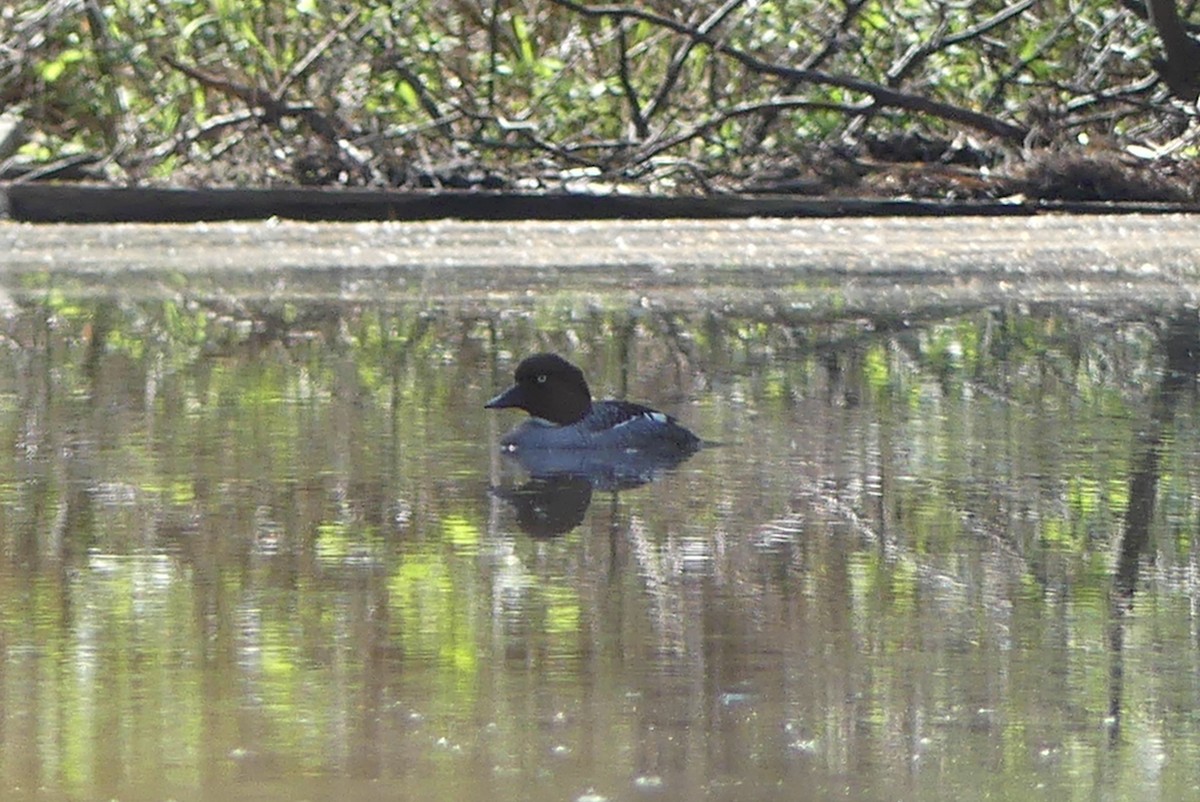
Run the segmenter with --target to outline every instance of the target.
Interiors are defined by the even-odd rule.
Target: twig
[[[465,115],[459,110],[436,119],[411,125],[397,126],[362,136],[355,140],[355,145],[362,147],[370,147],[385,141],[410,138],[427,130],[437,129],[445,131],[450,124],[462,119]]]
[[[578,166],[595,167],[600,166],[593,160],[583,158],[574,154],[571,148],[555,145],[539,137],[534,131],[528,129],[520,131],[521,137],[527,140],[537,148]]]
[[[803,61],[800,66],[804,69],[816,69],[823,63],[835,52],[839,49],[838,40],[838,35],[848,30],[851,24],[863,7],[867,4],[867,0],[855,0],[847,2],[842,17],[838,22],[833,33],[824,37],[824,46]]]
[[[286,103],[267,90],[227,79],[185,64],[166,54],[163,58],[165,63],[205,86],[242,100],[256,116],[272,122],[286,117],[299,118],[316,134],[338,149],[350,162],[362,169],[368,169],[363,159],[349,143],[353,136],[352,129],[342,120],[328,116],[310,104],[295,105]],[[256,113],[255,108],[262,110]]]
[[[899,91],[876,83],[842,75],[836,75],[818,70],[792,68],[767,62],[706,33],[667,17],[637,8],[618,6],[587,6],[572,0],[552,0],[555,4],[589,17],[634,18],[663,27],[707,45],[717,52],[732,58],[753,71],[783,79],[833,86],[869,95],[877,104],[928,115],[970,127],[1010,141],[1023,142],[1028,133],[1027,129],[992,116],[925,97]]]
[[[165,63],[204,86],[235,97],[241,100],[248,106],[259,106],[265,109],[276,108],[281,105],[278,99],[274,98],[271,92],[262,88],[236,82],[183,63],[168,54],[161,57]]]
[[[276,88],[274,94],[277,99],[282,99],[288,88],[308,71],[317,60],[332,44],[341,35],[359,18],[359,12],[355,10],[348,13],[336,27],[331,30],[300,59],[292,66]]]
[[[495,140],[480,138],[474,140],[475,144],[490,148],[512,150],[534,150],[543,151],[578,166],[585,167],[602,167],[597,162],[575,155],[575,151],[601,148],[626,149],[630,147],[631,143],[624,141],[617,143],[589,143],[582,145],[556,145],[538,136],[533,125],[510,126],[506,129],[518,137],[518,142],[525,142],[523,146],[508,140]],[[498,128],[505,128],[504,122],[497,117],[475,113],[459,109],[464,116],[479,122],[485,122]]]
[[[75,168],[97,163],[103,160],[94,154],[82,153],[61,158],[49,163],[39,165],[35,168],[13,179],[11,183],[18,184],[29,183],[56,177]]]
[[[868,0],[848,0],[841,18],[831,31],[822,36],[823,46],[803,60],[799,66],[803,69],[815,69],[840,49],[839,36],[849,29],[850,25],[865,5]],[[763,116],[748,139],[755,149],[760,146],[777,119],[777,113],[767,112]],[[779,94],[790,95],[795,89],[799,82],[795,80],[788,80],[781,86]]]
[[[1003,97],[1004,89],[1024,70],[1031,64],[1041,58],[1051,45],[1058,41],[1063,32],[1074,22],[1069,17],[1060,21],[1055,28],[1039,41],[1033,52],[1013,66],[997,80],[994,88],[989,98],[984,104],[985,108],[998,103]]]
[[[807,109],[838,112],[849,115],[859,115],[867,113],[873,108],[873,104],[864,104],[860,106],[808,100],[802,98],[782,97],[768,101],[740,104],[729,108],[693,126],[687,130],[667,139],[661,140],[639,151],[635,163],[644,162],[687,141],[703,135],[731,119],[766,112],[776,112],[792,109]]]
[[[888,69],[885,74],[888,86],[894,87],[900,86],[909,73],[926,58],[941,48],[943,39],[948,24],[944,18],[938,21],[937,29],[933,38],[925,42],[916,42],[895,62]]]
[[[1082,94],[1075,94],[1085,90],[1079,89],[1075,90],[1071,93],[1077,95],[1064,104],[1064,109],[1069,112],[1079,111],[1089,106],[1107,102],[1120,102],[1133,105],[1144,110],[1150,110],[1155,108],[1155,104],[1145,101],[1134,100],[1132,96],[1144,94],[1152,88],[1159,80],[1157,75],[1150,75],[1125,86],[1105,91],[1086,92]]]
[[[402,57],[396,54],[391,45],[377,34],[374,39],[387,60],[390,67],[411,87],[417,98],[418,102],[431,120],[438,122],[437,127],[446,138],[454,139],[455,133],[448,121],[458,118],[453,114],[443,112],[433,94],[418,75],[406,65]]]
[[[104,13],[97,0],[85,0],[83,7],[94,44],[93,52],[98,70],[103,79],[93,89],[104,94],[106,103],[114,114],[101,115],[98,119],[110,147],[119,150],[127,143],[129,137],[125,134],[136,127],[129,119],[129,109],[123,93],[118,91],[119,83],[116,77],[116,61],[113,57],[113,47]]]
[[[1024,12],[1035,4],[1038,0],[1021,0],[1013,5],[1002,9],[991,17],[965,29],[956,34],[945,37],[940,46],[945,47],[960,44],[988,33]]]
[[[156,163],[172,154],[180,151],[190,144],[210,136],[223,129],[253,120],[257,115],[253,109],[243,109],[231,113],[210,118],[204,124],[192,127],[153,148],[140,161],[143,165],[147,162]]]
[[[418,75],[397,59],[391,66],[397,73],[413,90],[421,107],[432,120],[445,120],[451,117],[442,111],[432,94]],[[454,133],[448,122],[437,127],[449,138],[454,138]]]
[[[624,20],[618,19],[615,24],[620,55],[619,62],[619,77],[627,100],[629,104],[636,134],[641,141],[649,138],[649,127],[641,107],[637,91],[633,85],[629,71],[629,57],[627,45]]]
[[[1021,0],[1016,3],[1001,10],[987,19],[956,33],[946,34],[948,24],[944,17],[939,21],[937,32],[925,42],[914,44],[903,56],[890,66],[886,73],[887,83],[891,88],[901,86],[910,73],[932,55],[949,47],[981,37],[1019,15],[1033,5],[1038,0]],[[857,125],[861,127],[867,124],[869,117],[865,116],[857,121]],[[1058,29],[1053,37],[1048,37],[1049,42],[1057,39]]]
[[[498,64],[499,32],[499,15],[502,4],[501,0],[493,0],[488,23],[489,65],[487,78],[486,109],[489,114],[495,113],[496,101],[496,79]]]
[[[677,83],[687,59],[699,40],[692,38],[676,50],[667,69],[665,76],[654,96],[648,104],[645,113],[647,119],[651,119],[656,115]],[[714,28],[722,22],[746,0],[727,0],[724,4],[711,14],[695,30],[699,35],[708,36]]]

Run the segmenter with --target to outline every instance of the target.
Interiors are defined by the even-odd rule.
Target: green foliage
[[[37,65],[40,78],[48,84],[52,84],[61,78],[71,66],[87,59],[87,54],[82,50],[74,48],[69,48],[59,52],[54,59]]]
[[[373,0],[351,5],[193,0],[164,4],[125,0],[97,5],[93,13],[51,13],[37,0],[18,0],[14,12],[0,21],[0,51],[14,54],[0,74],[0,97],[25,105],[37,145],[24,153],[46,161],[73,150],[110,154],[131,177],[165,179],[182,169],[228,157],[230,149],[288,173],[293,159],[316,151],[337,159],[356,159],[369,150],[367,175],[387,173],[419,138],[421,153],[450,159],[467,151],[480,161],[587,163],[618,174],[644,176],[659,156],[710,162],[723,170],[742,170],[784,154],[806,154],[847,136],[917,128],[946,135],[961,129],[959,123],[900,107],[862,119],[848,108],[869,99],[859,89],[765,74],[724,51],[689,39],[650,19],[583,16],[552,3],[462,4]],[[996,2],[951,5],[931,0],[869,2],[852,8],[813,2],[775,2],[734,9],[719,28],[723,45],[772,65],[810,68],[991,114],[1022,127],[1031,109],[1053,109],[1070,99],[1106,97],[1148,71],[1152,30],[1132,14],[1102,5],[1042,4],[953,45],[947,42],[1005,8]],[[1115,136],[1138,125],[1144,133],[1171,120],[1169,105],[1088,100],[1097,113],[1056,122],[1068,140],[1082,130]],[[695,28],[718,8],[715,2],[688,6],[677,21]],[[784,94],[833,107],[768,108]],[[244,120],[202,131],[214,118],[241,113]],[[747,103],[765,106],[754,113],[730,113]],[[314,111],[329,126],[309,125]]]

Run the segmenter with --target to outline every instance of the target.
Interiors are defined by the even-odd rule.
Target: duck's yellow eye
[[[536,378],[538,383],[545,383],[547,380],[547,374],[539,374]]]

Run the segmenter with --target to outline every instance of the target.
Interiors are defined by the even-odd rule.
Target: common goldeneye
[[[701,440],[669,415],[639,404],[618,400],[593,401],[582,370],[556,354],[540,353],[524,359],[516,368],[514,385],[486,403],[485,409],[521,408],[531,416],[503,437],[500,444],[509,450],[548,449],[603,449],[691,454],[701,446]]]

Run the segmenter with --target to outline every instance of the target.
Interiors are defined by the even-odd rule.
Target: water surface
[[[910,315],[709,308],[586,300],[531,309],[300,297],[251,302],[183,291],[152,298],[80,293],[54,280],[13,292],[4,328],[0,397],[0,786],[4,799],[180,799],[883,800],[1191,798],[1200,787],[1200,639],[1196,616],[1200,457],[1196,374],[1200,321],[1185,305],[996,303]],[[482,410],[523,354],[556,349],[582,365],[597,394],[652,402],[720,446],[631,482],[569,474],[531,478],[494,446],[519,413]]]

